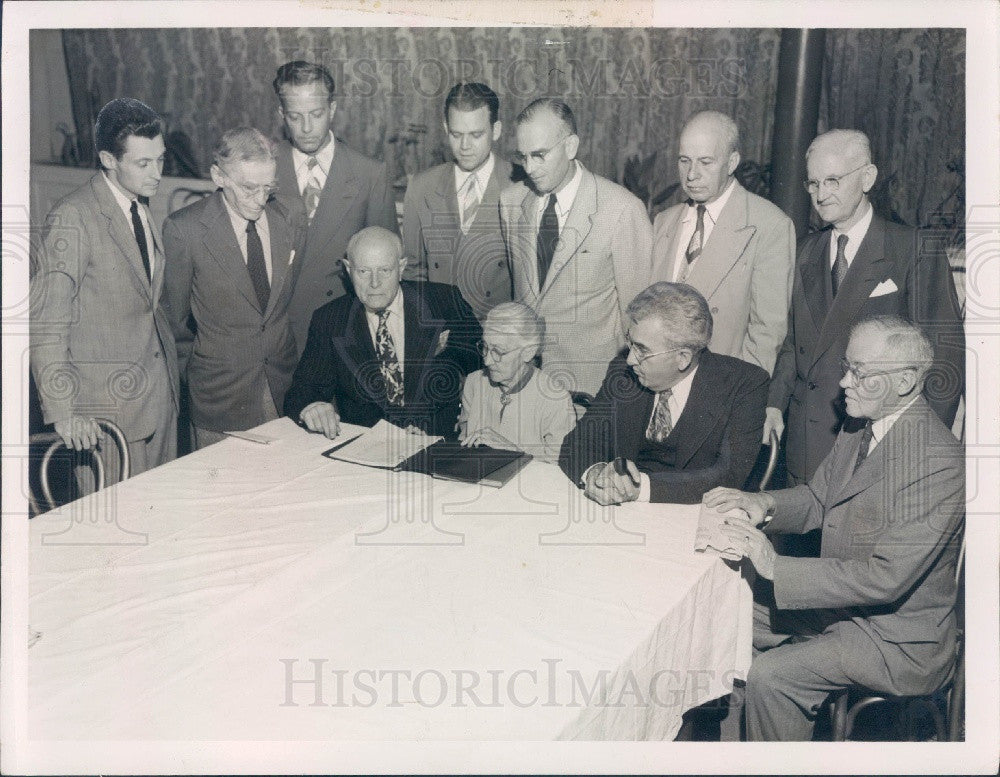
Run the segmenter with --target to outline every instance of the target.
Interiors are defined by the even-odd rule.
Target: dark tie
[[[262,312],[266,310],[269,297],[270,289],[262,243],[254,221],[248,221],[246,230],[247,240],[247,268]]]
[[[138,202],[134,199],[131,203],[131,218],[134,232],[141,256],[143,265],[148,279],[151,283],[151,273],[145,229],[144,228],[138,212]]]
[[[703,248],[704,240],[704,217],[706,209],[704,204],[699,203],[696,208],[697,212],[696,226],[686,251],[686,260],[689,265],[700,256]]]
[[[855,465],[855,472],[861,464],[866,458],[869,452],[873,436],[872,422],[868,421],[863,430],[859,449]]]
[[[404,391],[403,378],[399,364],[394,342],[387,326],[389,310],[385,309],[379,312],[379,316],[375,339],[376,353],[380,363],[380,372],[385,384],[387,400],[390,405],[402,407],[404,403],[403,398]]]
[[[845,252],[845,248],[849,238],[846,234],[842,234],[837,237],[837,248],[835,260],[831,273],[832,293],[835,297],[848,271],[848,265]]]
[[[559,236],[559,226],[555,208],[556,196],[550,193],[547,204],[543,213],[537,237],[537,259],[539,283],[539,292],[544,286],[547,273],[552,261]]]
[[[651,442],[663,443],[670,434],[673,428],[673,422],[669,408],[668,401],[672,394],[672,389],[667,389],[658,393],[655,407],[646,430],[646,439]]]

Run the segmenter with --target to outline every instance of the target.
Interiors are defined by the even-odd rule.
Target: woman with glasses
[[[534,364],[543,342],[544,323],[531,308],[520,303],[499,304],[489,312],[484,323],[481,350],[485,368],[469,374],[464,385],[459,422],[459,438],[465,446],[486,445],[500,449],[524,451],[543,461],[556,463],[564,436],[575,427],[576,416],[569,392]]]

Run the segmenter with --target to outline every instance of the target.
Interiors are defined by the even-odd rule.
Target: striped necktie
[[[318,160],[315,156],[309,156],[307,160],[307,179],[306,184],[303,190],[303,196],[307,217],[311,223],[315,214],[322,189],[319,179],[319,175],[321,171]]]
[[[467,234],[476,215],[480,201],[477,182],[477,176],[474,174],[470,174],[463,185],[461,194],[459,198],[461,209],[461,229],[463,234]]]

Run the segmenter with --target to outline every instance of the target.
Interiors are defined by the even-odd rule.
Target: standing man
[[[795,236],[792,221],[774,204],[745,190],[733,177],[740,161],[738,128],[732,118],[715,111],[702,111],[689,118],[680,135],[678,159],[679,179],[689,201],[674,206],[655,217],[653,229],[653,279],[689,284],[701,292],[709,304],[714,322],[712,352],[738,357],[771,372],[786,333],[795,255]]]
[[[455,85],[448,93],[444,106],[444,126],[455,163],[444,163],[414,176],[406,191],[402,232],[405,254],[412,263],[407,267],[413,277],[456,286],[481,320],[493,306],[511,300],[512,291],[510,273],[500,229],[498,204],[501,190],[511,182],[512,165],[497,157],[492,149],[501,136],[498,97],[486,84],[464,82]]]
[[[765,438],[773,427],[780,435],[784,426],[782,414],[788,409],[787,468],[792,484],[805,483],[830,451],[845,415],[840,386],[840,360],[844,356],[851,325],[861,317],[890,313],[906,318],[924,329],[935,349],[927,401],[949,428],[952,423],[964,386],[964,336],[953,282],[945,254],[929,252],[920,244],[918,230],[887,222],[873,212],[868,195],[879,173],[872,162],[868,137],[856,130],[833,130],[815,138],[806,153],[808,179],[805,184],[817,213],[831,227],[804,237],[799,246],[788,331],[777,362],[769,394]]]
[[[722,487],[706,494],[706,505],[723,510],[738,508],[748,517],[729,517],[725,528],[730,544],[750,560],[760,577],[754,611],[754,657],[746,683],[746,732],[748,741],[810,740],[816,713],[832,691],[858,684],[877,693],[898,696],[931,694],[941,687],[954,667],[956,627],[956,573],[965,511],[963,449],[920,394],[934,356],[931,344],[917,326],[894,315],[864,320],[852,329],[840,383],[845,392],[847,414],[858,422],[845,427],[807,485],[766,493],[745,493]],[[777,555],[766,534],[800,533],[822,528],[820,558],[799,558]]]
[[[334,81],[325,67],[302,61],[291,61],[279,67],[273,83],[287,140],[279,145],[277,156],[279,198],[294,219],[302,217],[308,225],[306,241],[298,261],[301,265],[289,309],[289,316],[299,352],[303,348],[314,309],[344,294],[343,264],[347,243],[354,234],[366,226],[377,225],[398,233],[395,207],[385,165],[358,153],[334,138],[331,127],[336,108]]]
[[[100,435],[95,417],[112,419],[126,434],[134,475],[175,458],[178,403],[178,379],[175,346],[169,323],[160,303],[164,274],[163,241],[144,201],[157,193],[165,152],[162,120],[149,106],[130,98],[118,98],[105,105],[98,115],[95,130],[96,147],[102,168],[84,185],[57,203],[47,219],[37,264],[32,275],[31,366],[39,392],[45,423],[52,423],[66,445],[80,451],[96,447]],[[117,468],[117,456],[107,456],[110,467]]]
[[[623,187],[590,172],[575,158],[579,144],[576,121],[570,108],[559,99],[541,98],[528,105],[516,118],[517,160],[527,173],[528,183],[513,184],[501,194],[501,222],[513,278],[515,299],[531,306],[546,322],[546,339],[541,352],[542,366],[551,374],[563,377],[568,390],[592,398],[599,390],[610,362],[625,345],[626,309],[633,297],[649,283],[652,236],[649,218],[640,201]]]
[[[296,349],[287,314],[297,264],[292,262],[301,229],[292,224],[284,206],[270,198],[276,187],[275,143],[254,128],[241,127],[224,133],[215,150],[211,174],[219,191],[169,216],[164,227],[166,266],[166,306],[177,343],[180,371],[189,386],[195,448],[200,448],[224,438],[224,432],[248,429],[278,417],[296,364]]]

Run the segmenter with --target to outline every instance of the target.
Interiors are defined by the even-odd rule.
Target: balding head
[[[688,197],[695,202],[709,204],[718,199],[730,185],[740,161],[738,128],[733,120],[724,114],[714,111],[702,111],[689,118],[681,133],[678,152],[678,171],[681,184]]]
[[[866,134],[857,130],[834,129],[820,135],[815,138],[808,148],[805,155],[807,162],[813,152],[821,152],[833,154],[854,166],[872,163],[870,143]]]
[[[400,237],[383,227],[373,226],[364,229],[354,235],[348,244],[345,264],[356,295],[369,312],[378,312],[384,309],[395,299],[406,263]]]
[[[740,143],[738,126],[732,118],[718,111],[707,110],[693,114],[687,121],[682,130],[682,135],[688,131],[709,132],[724,144],[726,153],[738,152]]]

